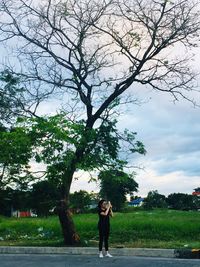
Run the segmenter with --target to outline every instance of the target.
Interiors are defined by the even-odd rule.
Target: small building
[[[37,217],[37,213],[36,215],[32,210],[27,210],[23,211],[15,210],[16,211],[12,211],[12,217],[18,217],[16,218],[25,217]]]
[[[199,188],[195,188],[193,193],[191,194],[193,195],[200,196],[200,186]]]
[[[139,198],[135,199],[129,202],[128,205],[129,206],[138,207],[142,206],[143,202],[144,202],[144,198]]]

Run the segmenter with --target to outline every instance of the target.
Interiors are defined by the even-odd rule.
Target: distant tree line
[[[9,187],[5,189],[0,189],[0,215],[11,216],[11,211],[19,210],[20,211],[32,210],[39,216],[48,216],[56,213],[54,209],[59,198],[59,191],[54,184],[48,181],[41,181],[34,184],[31,188],[26,190],[18,189],[13,189]],[[123,211],[127,206],[126,192],[128,193],[127,185],[129,183],[135,184],[135,192],[138,184],[126,174],[121,174],[121,179],[114,175],[106,182],[102,179],[101,189],[99,193],[90,193],[84,190],[76,191],[70,195],[70,200],[71,204],[70,207],[72,212],[75,213],[96,212],[99,198],[112,199],[113,207],[116,211]],[[141,208],[147,210],[157,208],[166,208],[178,210],[183,210],[187,211],[192,210],[200,210],[200,197],[195,195],[182,193],[174,193],[170,194],[166,197],[165,195],[159,194],[157,190],[149,192]],[[113,191],[109,185],[109,181],[115,184]],[[138,197],[132,197],[133,200]],[[106,176],[106,173],[101,174]],[[106,197],[110,195],[110,198]],[[124,185],[122,185],[124,181]]]
[[[175,193],[169,194],[167,198],[165,195],[159,194],[157,190],[153,191],[150,191],[144,201],[143,208],[147,209],[160,208],[169,208],[179,210],[199,210],[200,208],[200,197],[196,195],[181,193]]]
[[[43,181],[39,181],[33,184],[32,186],[18,185],[18,189],[13,189],[8,185],[5,187],[0,187],[0,214],[7,215],[9,216],[11,214],[11,210],[26,210],[33,209],[38,216],[47,216],[55,211],[54,209],[60,199],[60,195],[62,194],[62,188],[58,184],[51,180],[45,180]],[[99,200],[103,198],[112,202],[114,211],[120,211],[125,207],[127,199],[126,198],[127,194],[131,194],[137,191],[138,186],[137,182],[135,182],[133,174],[128,174],[122,171],[120,171],[113,169],[101,171],[98,177],[97,182],[99,182],[100,188],[100,193],[89,193],[84,190],[76,191],[70,194],[70,207],[71,211],[77,213],[82,212],[86,212],[88,209],[96,211],[97,205]]]
[[[54,208],[59,199],[60,195],[59,196],[59,191],[54,184],[47,181],[41,181],[36,183],[30,188],[25,190],[17,189],[13,189],[9,187],[5,189],[0,189],[0,214],[6,216],[11,216],[12,211],[22,211],[31,210],[39,216],[48,216],[54,213]],[[84,212],[90,207],[91,203],[96,203],[97,194],[93,193],[89,193],[83,190],[78,191],[70,194],[71,203],[70,208],[75,212]]]

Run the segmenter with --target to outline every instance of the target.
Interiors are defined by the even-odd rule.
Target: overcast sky
[[[132,114],[128,114],[121,119],[138,133],[138,138],[143,141],[146,147],[147,153],[145,156],[136,157],[135,161],[140,165],[144,166],[144,170],[139,172],[135,180],[139,183],[139,194],[146,195],[149,190],[157,190],[161,193],[167,195],[174,192],[178,192],[191,193],[194,188],[200,186],[200,180],[199,176],[200,170],[200,108],[193,108],[189,103],[183,102],[177,103],[175,104],[171,103],[168,96],[164,94],[152,94],[152,99],[146,104],[133,108]]]
[[[145,99],[152,98],[147,102],[139,106],[133,106],[129,112],[120,117],[119,126],[121,129],[126,128],[137,132],[137,139],[144,143],[147,151],[145,156],[133,154],[132,164],[137,165],[144,168],[141,170],[136,170],[137,173],[136,180],[139,184],[139,190],[137,195],[146,196],[150,190],[158,190],[159,193],[167,195],[175,192],[192,193],[193,189],[200,186],[200,108],[195,108],[189,103],[181,100],[175,104],[169,96],[163,93],[156,93],[144,89],[143,93],[141,93],[141,98],[143,94]],[[98,186],[94,183],[87,183],[87,174],[80,173],[79,180],[73,182],[72,191],[82,189],[98,191]]]
[[[137,96],[144,102],[140,105],[132,105],[127,112],[122,115],[119,119],[118,127],[122,129],[126,128],[137,132],[137,139],[143,142],[148,153],[144,156],[133,154],[132,164],[137,165],[143,168],[142,170],[134,169],[137,173],[135,180],[139,183],[139,190],[137,195],[144,196],[151,190],[158,190],[159,193],[167,195],[175,192],[192,193],[193,189],[200,186],[200,107],[194,108],[192,104],[186,101],[180,99],[179,102],[173,103],[173,99],[166,93],[155,92],[144,87],[136,88]],[[80,171],[76,176],[80,178],[72,183],[72,191],[83,190],[99,192],[99,185],[93,182],[88,184],[89,175]],[[56,104],[52,103],[44,103],[40,108],[41,112],[48,114],[55,112]],[[197,71],[200,58],[200,51],[196,50],[196,55],[195,64]],[[192,95],[200,105],[200,92]],[[7,56],[4,54],[4,58]]]
[[[131,164],[141,166],[142,170],[132,169],[137,172],[135,179],[139,185],[139,189],[137,195],[144,196],[151,190],[158,190],[158,192],[167,196],[169,193],[179,192],[191,194],[193,189],[200,186],[200,107],[195,107],[189,102],[182,99],[174,103],[172,98],[169,94],[153,91],[147,88],[140,86],[141,87],[131,89],[143,103],[140,105],[133,105],[122,115],[118,119],[118,127],[122,130],[125,128],[137,132],[137,139],[143,142],[146,148],[147,152],[145,156],[134,153]],[[72,185],[72,191],[83,190],[99,192],[99,186],[95,182],[88,183],[90,176],[86,173],[82,172],[78,172],[76,176],[80,179],[74,181]],[[56,106],[51,103],[46,103],[41,106],[41,113],[47,113],[54,112]],[[194,66],[198,72],[200,59],[200,49],[195,49],[196,54],[194,64]],[[190,96],[196,100],[200,106],[200,93],[192,93]],[[196,80],[200,85],[200,77]]]

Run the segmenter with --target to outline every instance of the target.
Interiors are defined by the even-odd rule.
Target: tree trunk
[[[70,189],[74,173],[76,169],[77,159],[75,153],[75,157],[71,162],[70,166],[67,168],[63,178],[62,191],[62,198],[59,203],[57,207],[57,214],[58,214],[61,227],[63,235],[65,245],[75,245],[79,243],[80,239],[79,235],[76,231],[74,223],[72,217],[72,215],[69,209],[69,204],[70,200],[69,199],[70,193]]]
[[[79,236],[76,232],[74,223],[66,200],[60,200],[59,204],[57,208],[57,212],[61,226],[62,231],[65,245],[74,245],[78,244],[80,240]]]
[[[63,199],[60,202],[57,208],[57,213],[59,217],[60,222],[63,234],[64,240],[65,245],[75,245],[79,243],[80,242],[80,238],[76,231],[74,223],[69,208],[69,201],[70,189],[74,173],[75,173],[77,164],[81,161],[85,150],[87,146],[87,142],[84,140],[87,140],[87,130],[89,127],[92,128],[92,122],[91,125],[86,127],[87,128],[84,135],[83,133],[82,143],[80,140],[80,144],[75,153],[70,165],[68,167],[63,177],[63,182],[62,186],[63,186],[62,195]]]

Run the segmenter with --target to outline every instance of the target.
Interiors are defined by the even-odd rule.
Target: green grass
[[[200,248],[200,212],[190,212],[167,210],[155,210],[153,211],[140,211],[129,213],[115,213],[114,218],[111,219],[111,229],[110,242],[111,246],[139,247],[164,248]],[[0,217],[0,245],[48,246],[63,246],[62,235],[58,219],[56,216],[46,218],[8,218]],[[98,237],[97,224],[98,218],[97,214],[82,214],[73,216],[77,230],[81,237],[81,245],[88,246],[97,246]]]

